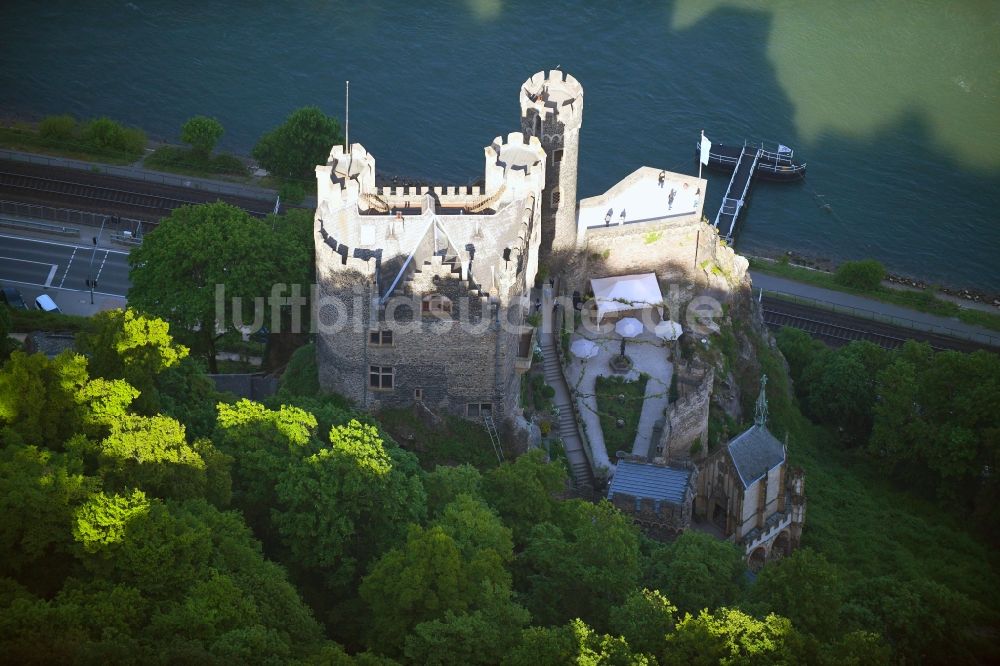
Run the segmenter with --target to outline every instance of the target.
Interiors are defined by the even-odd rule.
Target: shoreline
[[[886,281],[893,287],[901,290],[937,292],[938,296],[946,296],[961,306],[975,304],[990,307],[992,312],[1000,311],[1000,293],[996,292],[992,293],[975,289],[931,283],[916,277],[891,272],[890,268],[886,267]],[[792,250],[788,250],[781,254],[766,253],[744,254],[747,258],[753,258],[776,262],[786,259],[789,264],[802,268],[829,273],[834,273],[839,264],[833,260],[805,255]],[[866,259],[871,257],[862,257],[846,261]],[[734,248],[738,254],[742,254],[738,248]]]
[[[1000,308],[1000,292],[992,293],[973,288],[932,283],[915,276],[891,272],[891,268],[887,266],[886,281],[898,288],[923,291],[932,290],[959,303],[980,304]],[[437,181],[377,170],[375,175],[377,184],[384,186],[412,187],[431,186],[474,186],[482,184],[482,177],[470,178],[463,182],[453,182]],[[793,250],[787,250],[783,253],[771,253],[745,254],[746,257],[777,261],[787,258],[789,263],[805,268],[833,273],[839,264],[830,259],[803,254]],[[37,124],[45,117],[13,116],[6,114],[0,116],[0,127],[13,128],[26,125],[37,132]],[[147,137],[145,153],[138,163],[139,168],[146,168],[143,161],[155,149],[162,146],[184,148],[183,144],[172,143],[163,137],[151,135],[143,129]],[[249,155],[223,151],[251,167],[257,162]],[[198,175],[197,177],[224,183],[234,182],[223,178]],[[34,154],[43,156],[45,154],[22,150]],[[743,254],[735,246],[736,253]],[[871,257],[861,257],[856,260]]]

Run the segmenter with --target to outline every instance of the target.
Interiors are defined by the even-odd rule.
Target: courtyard
[[[570,347],[578,340],[586,340],[594,344],[593,355],[586,359],[570,353],[565,369],[566,382],[575,390],[577,407],[590,443],[595,465],[613,473],[615,463],[614,456],[617,449],[641,457],[655,457],[654,432],[666,409],[673,370],[670,353],[670,343],[655,334],[655,317],[643,316],[644,324],[640,333],[626,340],[625,353],[632,365],[626,372],[617,372],[612,369],[612,360],[620,355],[622,338],[616,331],[614,318],[605,319],[599,325],[589,321],[576,327],[569,340]],[[634,440],[630,442],[616,432],[606,432],[611,428],[620,428],[630,433],[634,427]],[[619,377],[628,383],[623,387],[613,388],[612,377]],[[630,413],[638,412],[637,423],[630,423]],[[644,383],[641,397],[635,393]],[[584,317],[594,317],[593,313],[584,312]],[[609,452],[608,442],[613,444]]]

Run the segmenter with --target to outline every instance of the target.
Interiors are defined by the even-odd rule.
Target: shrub
[[[285,370],[280,379],[280,388],[282,392],[298,396],[314,396],[319,394],[320,390],[316,360],[315,344],[308,344],[301,347],[293,353]]]
[[[141,154],[146,144],[146,135],[141,130],[125,127],[121,124],[108,118],[104,117],[89,121],[83,129],[82,136],[85,143],[93,150],[113,154],[120,154],[133,155],[137,157]]]
[[[834,279],[837,283],[851,288],[868,291],[877,290],[885,276],[885,268],[880,262],[870,259],[866,260],[845,262],[837,268]]]
[[[39,124],[38,130],[41,137],[55,141],[67,141],[73,139],[77,128],[77,121],[71,116],[67,114],[66,115],[48,116],[42,120]]]

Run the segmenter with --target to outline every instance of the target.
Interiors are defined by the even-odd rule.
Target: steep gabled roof
[[[764,426],[756,424],[729,442],[727,450],[741,478],[744,488],[749,487],[753,482],[762,477],[772,468],[785,462],[785,453],[784,446]]]
[[[617,493],[629,495],[637,498],[658,500],[678,504],[682,502],[691,474],[691,470],[679,468],[620,460],[610,486],[608,496],[609,501]]]

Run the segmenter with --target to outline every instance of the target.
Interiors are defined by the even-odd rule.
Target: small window
[[[558,164],[562,161],[564,149],[557,149],[553,151],[553,164]]]
[[[386,330],[380,331],[376,330],[374,331],[370,331],[369,338],[370,345],[375,346],[391,346],[393,343],[393,334],[391,330]]]
[[[561,198],[560,190],[557,188],[552,191],[551,196],[551,203],[552,207],[559,207]]]
[[[449,315],[452,311],[452,303],[447,297],[437,294],[433,294],[424,297],[422,303],[422,313],[437,314],[445,313]]]
[[[467,403],[467,415],[471,418],[479,418],[492,415],[492,403]]]
[[[418,401],[422,400],[423,395],[422,390],[422,388],[415,388],[414,391],[414,399]]]
[[[390,390],[394,388],[394,375],[392,366],[380,366],[372,365],[370,368],[370,388],[378,390]]]

